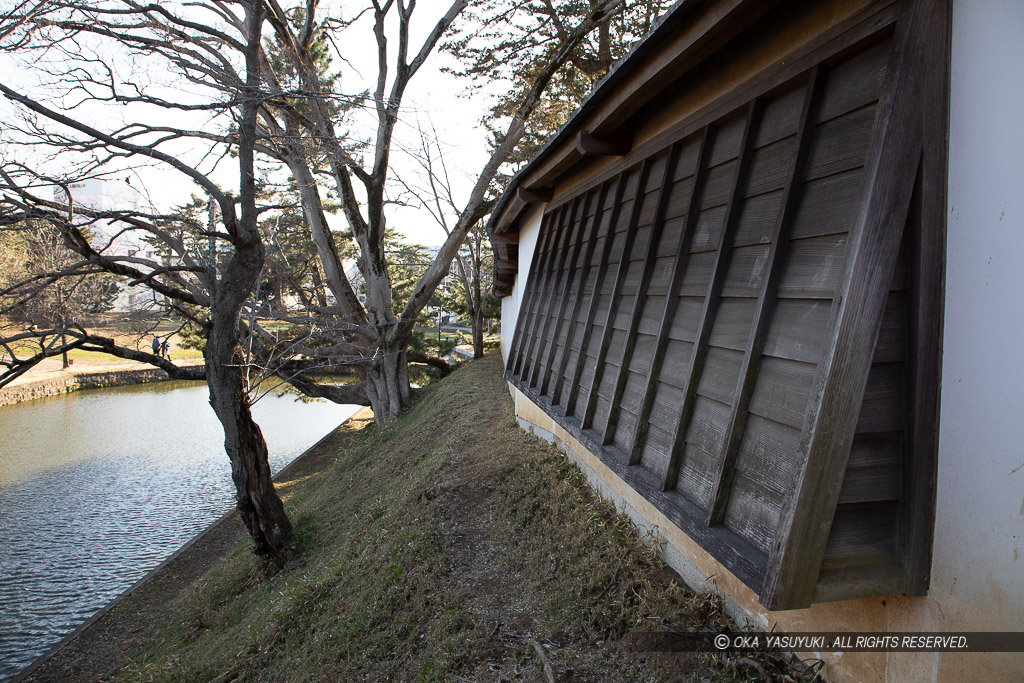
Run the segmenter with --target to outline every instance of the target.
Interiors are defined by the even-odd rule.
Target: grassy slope
[[[332,463],[283,488],[296,530],[296,557],[280,572],[270,573],[239,543],[217,560],[202,579],[187,588],[154,634],[126,651],[118,676],[132,680],[541,680],[544,673],[533,643],[542,643],[557,680],[654,680],[732,676],[756,670],[694,655],[640,655],[615,642],[636,626],[648,630],[658,623],[724,623],[715,598],[688,593],[637,538],[627,519],[593,496],[579,472],[559,452],[517,429],[498,361],[493,356],[463,367],[430,391],[411,412],[382,431],[346,429],[331,438]]]

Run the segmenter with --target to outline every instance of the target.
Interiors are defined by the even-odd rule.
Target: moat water
[[[193,382],[162,382],[153,384],[85,391],[0,408],[0,681],[8,680],[234,505],[230,466],[223,449],[223,432],[209,404],[206,385]],[[358,408],[321,401],[302,403],[290,394],[272,393],[261,398],[252,409],[268,443],[275,473],[347,418]]]

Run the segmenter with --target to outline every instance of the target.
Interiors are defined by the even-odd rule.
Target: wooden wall
[[[835,360],[827,347],[848,282],[848,252],[871,182],[866,167],[879,137],[881,101],[900,51],[892,24],[868,34],[853,32],[836,40],[800,74],[762,92],[732,93],[733,106],[709,122],[680,131],[663,146],[653,148],[552,202],[546,211],[507,366],[507,377],[754,590],[760,590],[787,539],[794,497],[808,467],[807,442],[831,417],[815,410],[816,384]],[[922,306],[919,276],[920,212],[909,211],[890,283],[882,285],[884,313],[868,345],[873,354],[859,406],[854,437],[842,459],[840,489],[815,578],[817,600],[923,590],[921,563],[908,558],[906,537],[930,526],[930,510],[919,511],[926,519],[909,521],[909,478],[928,469],[913,462],[932,458],[933,443],[914,444],[916,385],[922,371],[913,354],[923,344],[912,317]]]

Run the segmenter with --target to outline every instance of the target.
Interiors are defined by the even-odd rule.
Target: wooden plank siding
[[[925,189],[937,187],[938,162],[921,156],[927,129],[914,96],[942,93],[945,45],[933,70],[913,68],[936,40],[929,30],[947,30],[939,8],[916,0],[904,0],[898,13],[886,1],[864,10],[874,23],[850,20],[827,41],[811,40],[802,70],[783,82],[769,79],[761,91],[745,80],[746,99],[723,112],[715,101],[706,105],[718,118],[689,113],[690,128],[678,127],[656,147],[645,142],[591,180],[559,195],[545,214],[506,369],[506,378],[755,592],[769,609],[803,608],[813,601],[926,590],[931,536],[943,245],[942,210]],[[789,4],[781,1],[771,20],[782,23]],[[632,115],[635,123],[658,112],[649,108]]]

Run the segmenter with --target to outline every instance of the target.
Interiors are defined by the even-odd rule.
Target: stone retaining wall
[[[0,388],[0,407],[25,401],[68,393],[78,390],[136,384],[168,380],[168,374],[161,369],[148,368],[73,374],[62,374],[61,376]]]

